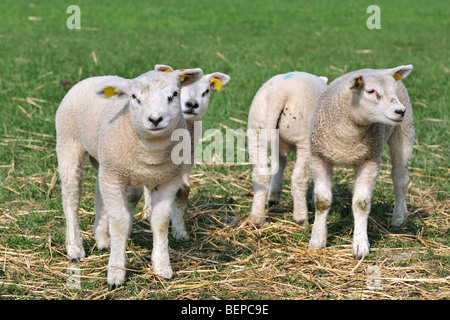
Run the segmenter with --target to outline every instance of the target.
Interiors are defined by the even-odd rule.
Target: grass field
[[[23,1],[3,0],[0,4],[0,102],[0,299],[393,299],[448,299],[450,295],[449,100],[450,40],[450,21],[448,1],[440,0],[425,3],[418,0],[376,1],[381,10],[381,30],[371,30],[366,27],[368,1],[182,1],[109,1],[105,3],[90,1]],[[81,278],[79,289],[70,289],[71,274],[66,271],[71,265],[65,253],[65,222],[56,167],[54,116],[59,103],[72,85],[87,77],[110,74],[131,78],[152,69],[155,64],[167,64],[177,68],[200,67],[207,73],[218,71],[229,74],[232,80],[220,93],[214,92],[202,129],[246,129],[247,112],[254,95],[263,82],[276,74],[297,70],[335,78],[349,71],[366,67],[384,68],[413,63],[414,71],[404,82],[409,92],[414,110],[416,134],[408,200],[410,218],[401,228],[389,228],[393,204],[393,194],[387,150],[383,156],[383,166],[375,189],[368,231],[372,252],[360,262],[351,257],[352,224],[351,201],[353,171],[348,168],[337,169],[335,175],[334,202],[329,221],[328,249],[312,250],[307,247],[310,231],[302,231],[291,219],[290,172],[292,162],[287,168],[283,199],[270,216],[268,225],[258,230],[247,221],[252,199],[251,166],[198,165],[194,170],[187,222],[192,241],[184,243],[170,239],[171,259],[175,275],[171,280],[162,279],[152,272],[150,260],[152,237],[148,223],[142,220],[142,203],[138,207],[132,236],[127,245],[128,269],[126,284],[113,292],[107,292],[106,269],[109,253],[97,250],[93,236],[95,171],[87,162],[80,216],[87,257],[77,265]],[[81,8],[81,30],[68,30],[66,8],[74,3]]]

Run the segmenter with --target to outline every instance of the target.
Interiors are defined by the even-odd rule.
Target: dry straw
[[[303,230],[291,219],[292,201],[288,182],[284,187],[285,195],[264,226],[257,228],[247,219],[252,200],[251,169],[249,165],[231,166],[196,166],[191,178],[192,185],[187,224],[192,240],[186,244],[170,240],[172,266],[175,272],[174,278],[168,281],[153,274],[150,261],[152,236],[148,222],[142,220],[142,204],[138,206],[133,233],[127,247],[127,280],[124,286],[111,292],[107,291],[106,274],[109,253],[96,249],[92,231],[94,213],[93,204],[94,181],[92,176],[85,182],[80,216],[87,226],[83,232],[87,257],[78,264],[79,274],[67,273],[71,264],[66,256],[62,234],[64,226],[64,216],[61,209],[48,209],[48,203],[60,201],[60,189],[55,170],[24,177],[20,176],[14,162],[0,166],[7,177],[0,186],[3,192],[14,194],[14,200],[0,204],[0,299],[145,299],[161,298],[176,299],[448,299],[450,295],[448,231],[450,219],[450,201],[448,197],[438,201],[433,181],[444,178],[427,176],[420,168],[411,168],[412,181],[408,196],[411,217],[402,231],[390,231],[387,219],[380,221],[374,217],[370,218],[369,236],[373,236],[371,255],[357,261],[351,256],[352,217],[338,217],[329,221],[332,241],[327,249],[313,249],[308,247],[309,230]],[[42,153],[41,159],[55,156],[40,146],[54,142],[54,136],[21,131],[15,136],[2,137],[1,143]],[[38,201],[20,199],[25,190],[37,188],[48,200],[46,205]],[[337,174],[337,184],[352,185],[352,171],[343,168]],[[336,205],[349,207],[352,203],[348,195],[337,192],[335,198]],[[42,224],[32,227],[23,225],[24,218],[44,217]],[[7,239],[19,236],[27,243],[23,248],[16,243],[10,248]],[[434,146],[419,145],[420,151],[439,154],[440,149]],[[389,165],[382,167],[379,181],[389,181]],[[16,100],[27,103],[39,110],[38,99]],[[80,290],[70,286],[74,276],[80,285]],[[377,184],[378,189],[393,188],[389,183]],[[291,163],[287,169],[287,182],[292,168]]]

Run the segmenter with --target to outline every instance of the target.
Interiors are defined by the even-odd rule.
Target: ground
[[[378,1],[382,29],[367,29],[369,1],[277,1],[175,2],[148,1],[124,7],[123,2],[112,0],[108,6],[80,0],[81,30],[67,28],[67,7],[74,3],[54,0],[41,3],[8,1],[1,2],[0,61],[0,229],[0,299],[340,299],[448,299],[450,291],[449,178],[449,48],[448,33],[450,21],[447,1]],[[167,64],[176,68],[201,67],[208,73],[219,71],[231,75],[231,82],[220,92],[214,92],[202,131],[216,129],[224,136],[227,129],[246,129],[247,113],[253,97],[261,84],[274,75],[295,70],[304,71],[333,79],[349,71],[366,67],[389,68],[404,64],[414,64],[414,71],[404,82],[410,95],[414,111],[416,134],[408,195],[409,219],[400,228],[390,229],[393,199],[388,152],[384,152],[382,169],[375,188],[368,231],[372,252],[360,261],[351,256],[352,223],[351,200],[354,171],[346,167],[335,170],[333,205],[328,224],[329,235],[326,249],[314,250],[308,247],[310,228],[303,229],[292,220],[292,198],[290,194],[290,178],[293,157],[288,165],[281,203],[273,208],[266,225],[258,229],[248,221],[252,198],[251,168],[247,159],[230,164],[199,164],[190,175],[192,186],[187,221],[191,242],[179,242],[170,238],[170,254],[175,276],[169,281],[153,274],[150,261],[152,237],[149,224],[142,219],[142,202],[137,208],[132,235],[127,246],[127,281],[119,289],[109,292],[106,283],[106,269],[109,253],[97,249],[93,238],[95,171],[87,161],[80,218],[87,257],[74,266],[65,255],[65,221],[62,207],[55,149],[54,115],[60,102],[72,85],[87,77],[110,74],[131,78],[152,69],[155,64]],[[310,214],[309,225],[313,224],[313,207],[309,202]],[[205,138],[204,147],[212,142]]]

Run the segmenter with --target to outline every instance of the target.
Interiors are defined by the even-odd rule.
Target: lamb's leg
[[[253,181],[254,194],[251,212],[250,219],[254,224],[259,225],[263,224],[266,217],[266,209],[265,205],[269,187],[270,183],[270,176],[267,172],[269,169],[267,165],[256,165],[253,169],[252,177]]]
[[[398,227],[406,220],[407,214],[407,206],[406,197],[409,179],[409,174],[408,170],[413,150],[413,130],[409,135],[402,134],[399,127],[396,127],[388,142],[392,166],[391,175],[393,181],[394,189],[395,201],[391,225],[394,227]]]
[[[153,233],[153,242],[152,261],[153,271],[157,274],[166,278],[172,278],[173,272],[170,263],[168,241],[168,230],[173,206],[175,199],[175,195],[181,186],[181,179],[177,177],[168,182],[158,186],[152,191],[152,201],[151,226]]]
[[[103,203],[103,199],[100,191],[99,184],[99,179],[97,179],[95,193],[95,213],[96,213],[94,225],[94,237],[97,243],[97,247],[102,250],[107,250],[110,246],[110,240],[109,225],[108,216]]]
[[[104,208],[108,214],[109,224],[109,230],[111,238],[111,249],[108,267],[108,273],[107,277],[108,287],[110,290],[118,287],[124,282],[125,278],[126,254],[125,256],[126,242],[132,226],[132,218],[127,210],[126,185],[117,180],[99,172],[99,187],[103,200]]]
[[[308,217],[308,212],[306,195],[308,187],[308,183],[310,179],[310,174],[309,165],[310,153],[308,148],[297,148],[296,157],[296,161],[293,169],[291,182],[294,208],[293,213],[293,220],[299,223],[306,224]]]
[[[254,192],[252,207],[250,215],[250,221],[257,225],[263,224],[266,217],[266,201],[269,189],[271,174],[268,164],[268,144],[266,139],[264,144],[264,134],[268,133],[264,130],[250,130],[248,132],[248,149],[250,160],[253,165],[253,171],[252,176]]]
[[[352,203],[352,209],[354,217],[354,232],[352,250],[354,256],[358,258],[363,257],[369,253],[370,249],[367,233],[367,225],[368,217],[370,212],[372,193],[375,185],[379,170],[379,163],[373,162],[369,162],[355,168],[356,177],[355,180],[354,193]]]
[[[144,197],[145,201],[144,210],[144,214],[143,218],[149,221],[150,222],[151,211],[152,205],[152,198],[151,191],[146,187],[144,187]]]
[[[309,244],[314,247],[322,248],[326,246],[327,234],[327,217],[331,206],[332,198],[332,166],[318,157],[312,156],[310,164],[311,171],[314,182],[315,212],[315,219],[312,230]]]
[[[139,188],[132,187],[128,186],[130,187],[127,187],[126,201],[127,209],[131,217],[133,218],[134,216],[135,211],[136,207],[142,196],[144,191],[144,187],[137,187]]]
[[[269,206],[272,206],[278,204],[280,200],[282,192],[283,180],[283,176],[284,172],[287,162],[287,157],[280,154],[279,157],[279,168],[277,172],[273,175],[270,183],[270,187],[268,196],[268,200]]]
[[[171,232],[173,237],[178,240],[188,241],[190,238],[188,233],[186,229],[185,223],[184,216],[187,211],[188,199],[190,190],[190,186],[184,183],[181,187],[177,192],[175,197],[175,201],[171,218],[172,228]]]
[[[78,142],[72,141],[72,143],[57,143],[58,169],[61,181],[63,208],[66,219],[66,248],[68,256],[72,261],[76,262],[85,257],[85,252],[83,246],[81,233],[80,229],[78,212],[81,195],[83,170],[83,164],[86,152]]]

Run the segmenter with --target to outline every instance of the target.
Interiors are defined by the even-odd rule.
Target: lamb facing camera
[[[189,134],[189,140],[191,145],[190,162],[185,165],[183,175],[183,184],[176,194],[171,220],[171,232],[173,237],[178,240],[188,241],[190,238],[186,228],[184,217],[187,210],[190,188],[189,177],[194,165],[194,153],[197,147],[200,137],[199,133],[195,134],[195,122],[201,120],[206,113],[208,108],[212,91],[215,90],[219,91],[230,81],[231,77],[226,74],[218,72],[207,74],[197,81],[182,87],[180,95],[181,107],[186,123]],[[152,200],[151,194],[147,188],[144,188],[145,206],[145,214],[144,218],[148,219],[151,213],[150,210]],[[167,65],[155,65],[155,70],[162,72],[174,72],[173,68]]]
[[[180,104],[180,88],[198,80],[204,75],[201,69],[188,69],[188,70],[166,73],[154,71],[130,80],[114,76],[96,77],[85,79],[73,87],[64,98],[56,113],[56,121],[58,169],[62,185],[63,208],[66,218],[66,247],[69,258],[73,261],[77,261],[85,256],[78,219],[78,210],[81,193],[81,184],[84,158],[88,155],[98,171],[95,199],[96,218],[94,232],[98,247],[102,249],[111,247],[107,280],[110,290],[124,283],[126,259],[125,253],[126,241],[131,232],[133,213],[144,186],[152,192],[153,200],[152,230],[153,236],[152,267],[155,273],[169,279],[173,273],[170,263],[168,248],[168,228],[175,194],[182,184],[183,164],[174,164],[171,158],[171,150],[178,143],[171,140],[171,135],[174,130],[186,127]]]
[[[412,154],[414,137],[413,115],[408,93],[401,80],[407,77],[413,69],[412,64],[391,69],[363,69],[346,74],[333,81],[320,97],[312,119],[309,139],[311,151],[311,161],[310,166],[314,182],[315,210],[315,218],[310,243],[312,247],[325,247],[327,235],[326,223],[332,200],[332,166],[347,165],[353,166],[356,174],[352,206],[354,220],[353,255],[360,258],[368,254],[370,248],[367,233],[367,221],[371,206],[372,193],[380,168],[380,160],[384,144],[388,142],[392,166],[391,174],[394,186],[395,202],[391,225],[396,227],[402,224],[407,216],[406,195],[409,177],[408,168]]]

